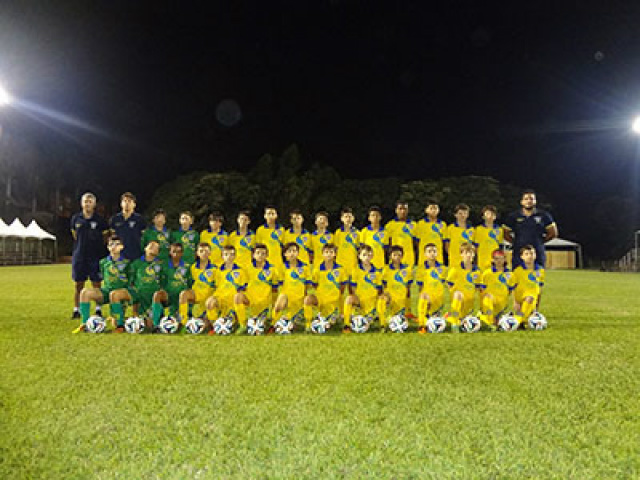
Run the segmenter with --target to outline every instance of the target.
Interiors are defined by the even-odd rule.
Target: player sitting
[[[279,278],[281,282],[280,290],[274,306],[274,320],[277,322],[282,317],[294,322],[299,319],[303,311],[303,303],[307,293],[310,280],[310,274],[308,265],[298,260],[299,246],[295,243],[290,243],[285,245],[284,249],[285,261],[282,269],[279,274]]]
[[[531,245],[526,245],[520,249],[520,257],[524,265],[519,266],[514,270],[513,274],[515,278],[514,303],[514,307],[516,311],[516,318],[521,328],[526,327],[527,321],[533,312],[538,308],[541,298],[541,290],[544,284],[545,274],[545,269],[535,262],[536,258],[536,249]]]
[[[124,332],[124,313],[125,307],[124,302],[131,302],[132,298],[128,290],[129,282],[129,271],[130,261],[121,255],[124,246],[120,238],[114,235],[108,239],[107,245],[110,255],[100,260],[99,266],[104,282],[102,288],[85,288],[81,291],[79,307],[82,318],[82,324],[72,332],[75,333],[85,331],[85,326],[90,314],[90,302],[95,301],[98,305],[109,302],[111,315],[115,318],[116,325],[114,326],[118,332]]]
[[[337,251],[337,247],[332,244],[325,244],[322,250],[322,254],[324,261],[317,267],[313,271],[311,284],[315,286],[315,295],[308,295],[304,302],[305,331],[309,332],[311,328],[311,324],[313,317],[313,307],[317,307],[319,315],[327,320],[331,326],[336,323],[340,310],[340,301],[343,293],[348,282],[349,278],[344,268],[335,262]]]
[[[344,312],[345,331],[349,331],[349,327],[354,309],[359,309],[361,315],[371,321],[375,318],[378,317],[382,325],[383,320],[380,312],[384,312],[386,308],[386,299],[383,295],[382,282],[382,270],[375,267],[373,260],[374,252],[371,246],[364,244],[359,248],[359,263],[350,280],[350,294],[345,301]]]
[[[179,310],[182,323],[192,316],[192,309],[195,304],[205,309],[204,320],[206,329],[211,329],[211,319],[214,310],[213,295],[216,284],[216,273],[217,267],[210,261],[211,247],[209,243],[201,242],[198,246],[196,253],[197,257],[195,262],[190,268],[191,277],[193,281],[192,288],[181,293],[179,299]]]
[[[164,276],[165,282],[165,287],[163,291],[159,292],[157,298],[163,305],[167,305],[169,309],[169,315],[175,315],[179,313],[179,300],[182,292],[187,291],[191,288],[192,280],[190,270],[190,266],[183,261],[183,247],[181,243],[175,243],[170,246],[170,258],[165,264],[165,272]],[[184,325],[188,319],[186,315],[180,318],[181,325]]]
[[[474,309],[476,292],[481,286],[481,273],[478,268],[473,262],[475,255],[475,247],[470,243],[463,243],[459,248],[459,254],[461,261],[459,264],[450,266],[447,276],[447,282],[449,286],[451,294],[451,311],[447,318],[451,326],[451,330],[455,333],[459,332],[460,320],[470,313]]]
[[[163,262],[158,258],[159,248],[159,243],[155,240],[151,240],[144,249],[145,253],[143,257],[132,262],[131,267],[131,282],[134,299],[134,314],[142,313],[147,319],[147,328],[153,328],[154,332],[158,331],[158,327],[163,311],[162,298],[166,298],[163,286],[165,282],[164,275],[165,270]],[[151,314],[149,317],[149,310],[151,310]],[[150,316],[152,323],[149,323]]]
[[[216,283],[216,289],[212,300],[207,307],[209,317],[209,311],[214,310],[216,319],[221,317],[231,319],[234,326],[237,326],[239,318],[246,319],[246,314],[245,309],[246,297],[243,292],[247,289],[247,279],[245,271],[235,263],[235,247],[228,245],[222,248],[222,256],[223,262],[217,270]],[[246,332],[246,324],[239,327],[236,333],[242,333]],[[210,330],[209,335],[215,334],[214,330]]]
[[[386,332],[390,318],[397,315],[406,317],[407,312],[407,305],[410,299],[410,289],[413,282],[413,266],[403,263],[403,256],[404,252],[403,247],[394,244],[390,249],[390,263],[383,270],[382,280],[383,285],[385,302],[382,310],[378,312],[381,320],[381,332]]]
[[[492,264],[491,268],[485,270],[482,275],[482,313],[479,319],[488,326],[490,330],[495,331],[498,319],[507,310],[509,301],[509,296],[515,286],[515,278],[513,274],[506,266],[506,259],[504,251],[500,249],[495,249],[492,254]]]
[[[435,314],[442,308],[444,301],[447,268],[437,260],[439,253],[437,246],[433,243],[429,243],[425,245],[423,257],[425,261],[417,268],[416,275],[416,280],[420,290],[418,305],[418,322],[420,327],[419,333],[423,334],[427,332],[427,322],[429,317]]]

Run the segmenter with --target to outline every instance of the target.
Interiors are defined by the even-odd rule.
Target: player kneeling
[[[418,303],[418,320],[420,328],[419,333],[423,334],[428,331],[433,332],[438,332],[444,329],[445,323],[438,313],[441,309],[444,303],[444,299],[446,279],[446,267],[437,260],[439,253],[437,247],[434,243],[429,243],[425,245],[423,254],[424,258],[423,264],[418,267],[416,273],[416,278],[420,291]],[[432,327],[428,321],[432,319]]]
[[[385,300],[382,307],[378,313],[381,321],[381,332],[385,332],[389,329],[394,332],[403,332],[407,330],[408,326],[408,322],[406,316],[407,312],[407,307],[410,297],[410,289],[413,282],[413,266],[403,263],[404,250],[401,246],[395,245],[390,248],[390,263],[383,270],[382,280],[384,292],[383,297]]]
[[[303,318],[303,306],[310,282],[309,266],[298,260],[299,248],[296,243],[287,243],[284,248],[284,255],[286,259],[278,277],[281,285],[278,296],[275,303],[274,309],[275,331],[280,330],[284,333],[290,333],[295,326],[295,322]]]
[[[375,267],[373,263],[374,252],[371,246],[364,244],[359,247],[358,258],[358,264],[354,271],[350,281],[350,294],[346,299],[344,308],[345,326],[345,331],[354,331],[358,333],[368,330],[375,318],[379,316],[381,325],[383,321],[380,312],[386,311],[386,299],[383,295],[382,284],[382,270]],[[355,309],[359,315],[352,315]]]
[[[212,327],[211,322],[214,313],[214,304],[213,295],[216,284],[216,273],[217,267],[210,261],[211,247],[208,243],[200,243],[197,248],[196,253],[196,260],[190,268],[190,273],[192,280],[192,286],[190,290],[182,291],[179,296],[179,312],[182,322],[190,322],[193,318],[193,306],[199,306],[205,310],[202,319],[204,323],[205,329],[211,330]],[[193,329],[199,333],[200,329]]]
[[[515,282],[514,299],[514,305],[516,312],[515,316],[520,327],[526,327],[528,323],[533,323],[532,327],[535,329],[543,329],[546,325],[546,319],[535,310],[539,307],[541,296],[541,290],[544,284],[545,274],[545,269],[535,262],[536,258],[536,253],[535,248],[531,245],[526,245],[520,249],[520,258],[522,259],[524,266],[518,266],[514,271]]]
[[[459,332],[461,320],[471,313],[474,307],[476,291],[481,287],[481,274],[477,266],[473,264],[475,253],[475,249],[473,245],[469,243],[463,243],[460,247],[460,256],[462,260],[461,264],[457,265],[451,265],[447,275],[447,282],[449,286],[452,297],[451,302],[451,312],[449,313],[448,320],[451,325],[451,330],[455,333]],[[474,328],[479,328],[479,323]]]
[[[508,307],[510,293],[515,287],[515,279],[512,272],[506,266],[506,260],[504,250],[497,249],[492,252],[492,266],[483,272],[482,277],[482,314],[479,316],[483,323],[487,325],[491,331],[495,331],[500,317],[505,314]]]

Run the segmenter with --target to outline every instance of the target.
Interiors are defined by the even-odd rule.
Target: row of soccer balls
[[[373,322],[372,318],[359,315],[352,317],[350,324],[351,331],[358,333],[366,333]],[[234,323],[231,318],[221,317],[212,324],[213,330],[217,335],[229,335],[233,330]],[[170,316],[162,318],[158,328],[162,333],[169,334],[178,333],[180,326],[178,320]],[[407,319],[401,315],[396,315],[389,320],[389,331],[397,333],[403,333],[407,331],[409,326]],[[480,330],[481,322],[477,316],[469,315],[461,321],[460,328],[462,332],[472,333]],[[429,333],[440,333],[445,331],[447,324],[446,319],[438,316],[433,316],[428,319],[426,327]],[[135,334],[142,333],[146,327],[143,319],[139,317],[130,317],[125,322],[125,329],[128,333]],[[519,323],[513,314],[505,314],[499,319],[498,328],[502,331],[512,331],[518,329]],[[265,331],[265,321],[261,318],[249,318],[247,325],[247,335],[262,335]],[[86,323],[86,327],[89,332],[100,333],[106,329],[106,321],[100,316],[91,316]],[[528,325],[531,330],[544,330],[547,326],[547,320],[541,313],[535,312],[528,318]],[[275,332],[280,335],[292,334],[295,322],[283,316],[274,326]],[[204,332],[205,324],[202,319],[195,317],[188,320],[185,325],[186,332],[196,335]],[[324,334],[330,329],[331,323],[323,317],[319,316],[311,324],[311,332],[318,334]]]

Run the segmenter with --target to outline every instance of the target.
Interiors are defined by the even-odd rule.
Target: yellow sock
[[[306,305],[306,303],[303,307],[303,313],[305,320],[305,326],[307,329],[311,327],[311,323],[313,318],[313,306],[311,305]]]
[[[246,305],[243,303],[239,303],[235,305],[235,309],[239,325],[243,327],[246,327],[247,323],[247,312]]]
[[[182,304],[179,304],[179,314],[181,319],[181,323],[184,325],[187,322],[188,318],[188,303],[183,303],[185,304],[180,303]]]
[[[493,298],[489,297],[484,297],[482,301],[482,305],[483,315],[480,316],[481,321],[483,321],[487,325],[493,325],[493,318],[494,302]]]
[[[424,298],[420,297],[418,301],[418,317],[419,325],[424,327],[426,325],[429,306],[429,300]]]
[[[380,325],[384,328],[387,324],[386,312],[387,306],[386,302],[384,298],[380,298],[377,300],[376,307],[377,313],[380,320]]]
[[[408,296],[405,300],[405,314],[406,316],[410,316],[412,312],[411,309],[412,304],[411,303],[411,298],[409,297]]]
[[[455,299],[454,298],[451,302],[451,315],[449,318],[451,324],[454,325],[458,325],[460,322],[460,317],[462,306],[462,301]]]
[[[522,306],[523,320],[525,320],[529,318],[533,311],[535,306],[534,302],[528,303],[530,302],[523,302]]]

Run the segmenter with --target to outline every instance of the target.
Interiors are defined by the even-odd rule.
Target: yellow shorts
[[[388,316],[393,316],[398,314],[404,311],[406,314],[407,300],[406,296],[399,297],[395,297],[392,295],[390,295],[390,301],[387,308],[387,312]]]
[[[272,298],[270,293],[267,297],[255,295],[251,295],[247,294],[247,297],[250,303],[249,308],[252,316],[257,316],[261,314],[266,310],[266,311],[270,310],[272,302]]]
[[[517,289],[514,293],[514,299],[517,303],[522,304],[525,298],[528,297],[532,297],[534,301],[534,304],[537,303],[538,295],[539,297],[539,292],[534,291],[536,290],[518,292]]]
[[[287,296],[288,302],[287,300],[287,305],[286,312],[289,319],[292,319],[303,310],[304,297],[297,297]]]
[[[437,311],[441,309],[444,303],[444,295],[438,292],[438,293],[422,292],[427,294],[429,297],[430,308],[429,309],[428,314],[432,314]]]
[[[194,290],[195,298],[195,304],[198,305],[204,306],[204,304],[207,298],[208,298],[213,294],[213,290]]]
[[[493,313],[495,317],[505,311],[508,305],[508,300],[509,300],[508,296],[499,296],[493,295]],[[483,304],[483,311],[485,308]]]
[[[460,318],[463,318],[471,313],[475,305],[475,296],[464,296],[462,304],[462,306],[460,314]]]
[[[359,298],[359,305],[360,313],[365,316],[376,316],[377,312],[376,312],[378,296],[374,296],[370,297],[365,297]]]
[[[340,307],[341,305],[340,298],[336,299],[335,298],[329,299],[324,299],[320,296],[318,299],[318,310],[322,316],[326,318],[333,314],[336,314],[336,312],[340,312]]]

